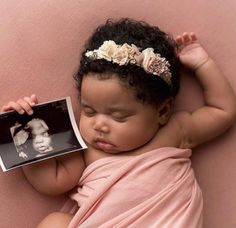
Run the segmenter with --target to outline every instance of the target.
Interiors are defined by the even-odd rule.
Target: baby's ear
[[[163,102],[162,103],[159,107],[158,109],[159,115],[159,122],[160,126],[161,126],[165,125],[168,121],[171,115],[173,108],[173,98],[171,97],[169,98],[168,98]]]

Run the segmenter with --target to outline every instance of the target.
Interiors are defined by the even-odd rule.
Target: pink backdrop
[[[185,31],[195,31],[208,51],[218,63],[236,90],[235,66],[236,52],[236,44],[235,40],[236,34],[235,18],[236,12],[236,1],[228,0],[223,1],[187,0],[129,0],[123,1],[101,0],[53,0],[49,1],[45,0],[30,1],[24,0],[0,0],[0,7],[1,20],[0,25],[0,91],[1,89],[0,105],[23,96],[36,93],[41,101],[67,96],[71,96],[75,112],[77,113],[76,91],[74,87],[72,76],[76,70],[81,47],[88,36],[98,24],[102,23],[108,18],[130,17],[136,19],[140,19],[156,25],[175,36]],[[196,149],[193,155],[193,164],[197,178],[203,190],[204,202],[205,228],[236,227],[236,172],[235,164],[236,156],[235,149],[236,145],[235,138],[236,130],[233,126],[225,135]],[[52,198],[40,195],[25,181],[20,169],[6,173],[0,172],[0,196],[1,200],[0,209],[1,227],[7,228],[18,227],[34,227],[46,214],[61,207],[64,201],[63,197]],[[189,74],[185,73],[182,88],[176,104],[176,109],[193,109],[201,104],[202,99],[199,87]]]

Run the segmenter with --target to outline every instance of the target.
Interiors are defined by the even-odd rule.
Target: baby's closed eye
[[[131,117],[131,114],[127,114],[118,112],[115,112],[111,114],[111,116],[115,121],[119,122],[123,122],[127,121],[128,118]]]
[[[93,108],[86,106],[82,106],[82,112],[87,116],[93,116],[96,112]]]

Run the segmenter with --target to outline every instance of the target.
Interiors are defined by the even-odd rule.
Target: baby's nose
[[[94,130],[97,131],[105,133],[108,133],[109,132],[109,128],[108,124],[106,120],[107,119],[102,117],[98,117],[95,119],[94,126]]]

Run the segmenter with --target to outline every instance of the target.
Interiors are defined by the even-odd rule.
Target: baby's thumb
[[[32,104],[33,105],[38,103],[38,100],[36,95],[34,94],[33,93],[30,97]]]

